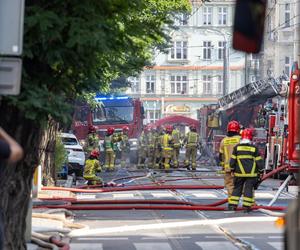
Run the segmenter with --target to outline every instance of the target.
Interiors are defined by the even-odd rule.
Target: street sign
[[[23,40],[24,12],[25,0],[0,0],[0,55],[15,56],[19,56],[22,54]]]
[[[6,58],[2,57],[4,58],[0,58],[0,95],[18,95],[20,91],[21,82],[22,64],[22,60],[18,58]]]

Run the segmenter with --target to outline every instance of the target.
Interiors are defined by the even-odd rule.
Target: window
[[[153,123],[160,119],[160,111],[158,110],[148,110],[147,115],[148,123]]]
[[[203,94],[212,94],[212,89],[211,76],[205,75],[203,77]]]
[[[179,14],[176,18],[175,23],[175,25],[180,26],[184,25],[188,25],[188,23],[189,15],[186,13],[181,13],[183,14]]]
[[[212,59],[211,58],[211,42],[209,41],[204,41],[203,44],[203,59],[208,60]]]
[[[203,25],[211,25],[212,23],[212,7],[204,7],[203,10]]]
[[[286,27],[290,27],[291,12],[290,5],[288,2],[286,5],[285,3],[285,10],[284,25]]]
[[[224,48],[226,44],[225,45],[225,41],[219,41],[218,44],[218,58],[219,60],[223,60],[224,56]]]
[[[187,94],[187,76],[185,75],[178,75],[174,76],[174,75],[170,77],[171,87],[171,93],[174,94]]]
[[[285,70],[284,69],[285,75],[286,73],[289,77],[290,73],[290,57],[285,57],[285,68],[284,66]]]
[[[155,76],[153,75],[147,75],[146,78],[146,93],[154,93],[155,91]]]
[[[187,59],[187,42],[185,41],[176,41],[175,43],[174,41],[173,47],[171,49],[171,58],[174,59]]]
[[[130,82],[131,90],[132,93],[137,93],[139,91],[139,87],[140,79],[137,77],[129,77],[128,81]]]
[[[226,25],[227,23],[227,12],[228,14],[227,10],[228,11],[227,7],[219,7],[218,10],[218,24],[221,25]]]
[[[222,94],[223,92],[223,77],[220,75],[218,75],[217,78],[217,94]]]

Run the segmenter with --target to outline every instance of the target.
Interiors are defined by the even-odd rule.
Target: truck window
[[[134,112],[134,108],[131,106],[120,107],[114,106],[115,107],[106,106],[104,107],[100,107],[93,111],[93,121],[94,125],[106,124],[117,123],[122,123],[126,124],[132,122],[133,120]]]

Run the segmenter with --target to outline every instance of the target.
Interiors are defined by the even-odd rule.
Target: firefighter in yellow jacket
[[[145,167],[145,163],[147,156],[147,135],[149,131],[149,128],[147,127],[145,127],[140,136],[138,139],[138,161],[137,168],[143,168]]]
[[[153,126],[150,127],[150,132],[148,133],[147,140],[147,164],[148,168],[155,168],[155,163],[156,159],[155,152],[156,136],[156,128]]]
[[[120,144],[121,152],[121,167],[125,167],[126,165],[126,161],[129,157],[130,149],[129,139],[128,136],[129,128],[128,126],[124,126],[122,129],[122,134],[120,136],[120,140],[121,140]]]
[[[89,130],[88,135],[86,139],[85,147],[85,151],[87,155],[87,156],[95,149],[99,149],[99,138],[97,134],[96,129],[94,126],[89,126]]]
[[[235,210],[239,203],[239,199],[243,193],[243,206],[247,212],[251,211],[251,207],[255,204],[254,195],[254,188],[257,184],[258,178],[261,178],[264,170],[263,161],[260,155],[257,147],[252,144],[253,133],[251,129],[244,129],[241,135],[241,139],[240,143],[235,146],[232,153],[230,161],[230,165],[231,171],[234,176],[234,188],[232,194],[229,198],[228,202],[229,210]]]
[[[173,160],[174,168],[178,168],[179,166],[179,157],[181,144],[180,141],[180,131],[176,128],[174,129],[173,129],[172,133],[173,143],[174,141],[173,148]]]
[[[115,157],[114,144],[119,141],[120,141],[120,138],[115,136],[114,135],[114,129],[113,127],[109,127],[107,130],[104,140],[105,156],[105,164],[104,166],[106,170],[113,171],[115,168]]]
[[[219,157],[220,163],[223,169],[224,173],[224,183],[226,190],[227,188],[228,197],[230,197],[234,188],[233,177],[231,174],[230,164],[229,166],[231,156],[234,146],[238,144],[240,141],[240,126],[238,122],[233,120],[228,123],[227,128],[227,136],[220,142]]]
[[[185,160],[184,164],[187,169],[190,170],[190,165],[192,166],[192,170],[196,170],[196,162],[197,150],[199,143],[199,136],[197,132],[196,127],[193,125],[191,125],[190,128],[190,132],[188,132],[184,140],[184,144],[186,145],[186,151]]]
[[[96,175],[96,172],[101,172],[102,170],[101,165],[100,167],[99,157],[100,155],[99,150],[93,150],[90,154],[89,158],[86,160],[84,169],[84,173],[83,175],[84,179],[88,181],[88,185],[91,185],[102,184],[102,179]]]
[[[165,170],[168,171],[169,171],[170,167],[170,162],[172,158],[173,154],[173,144],[174,144],[172,136],[172,132],[173,128],[171,125],[167,125],[169,126],[166,126],[165,134],[161,137],[162,158],[162,162]]]

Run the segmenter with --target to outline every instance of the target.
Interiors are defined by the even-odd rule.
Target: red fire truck
[[[85,104],[76,105],[73,120],[72,128],[76,136],[80,141],[85,140],[88,134],[88,130],[89,126],[94,126],[96,129],[100,139],[100,150],[103,151],[102,144],[107,128],[111,127],[115,128],[115,132],[121,132],[124,125],[129,126],[129,140],[131,147],[131,160],[135,161],[137,149],[137,139],[142,131],[144,115],[144,111],[142,103],[139,99],[135,99],[127,96],[98,96],[94,97],[98,104],[96,108],[92,109],[89,105]]]

